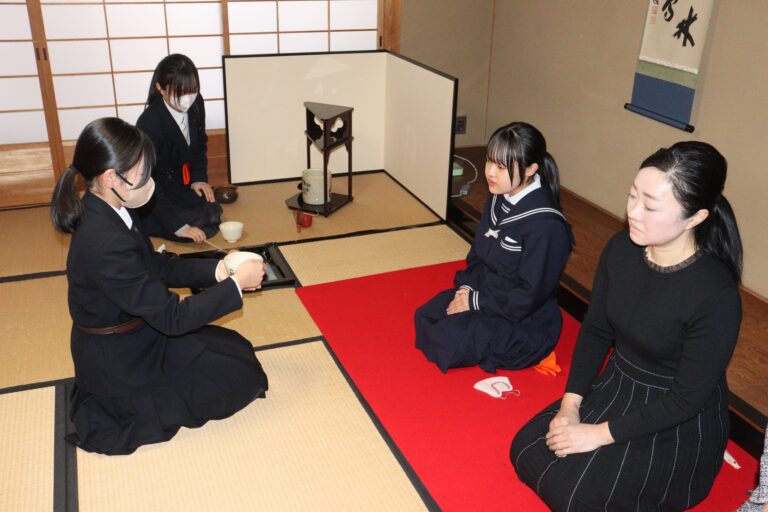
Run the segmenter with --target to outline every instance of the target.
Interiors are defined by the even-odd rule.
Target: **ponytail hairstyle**
[[[644,160],[640,168],[652,167],[664,172],[672,187],[673,194],[682,207],[684,218],[689,218],[701,209],[708,210],[709,214],[705,220],[694,228],[695,243],[699,249],[712,254],[724,262],[738,283],[741,279],[743,260],[742,245],[738,227],[733,210],[726,198],[722,195],[727,173],[727,161],[719,151],[710,144],[696,141],[677,142],[669,148],[662,148]]]
[[[141,187],[148,181],[155,162],[155,151],[150,139],[137,128],[118,118],[102,118],[91,122],[83,130],[78,138],[75,148],[72,164],[60,177],[54,189],[51,206],[51,217],[54,227],[61,232],[74,233],[78,227],[84,214],[84,207],[75,180],[77,174],[81,175],[87,187],[91,187],[92,181],[108,169],[113,169],[121,177],[142,161],[142,174],[140,179],[132,183],[135,188]]]
[[[559,170],[553,157],[547,152],[546,141],[541,132],[533,126],[524,122],[514,122],[497,129],[489,139],[486,158],[490,161],[504,167],[508,170],[511,182],[515,182],[513,174],[516,164],[519,181],[521,184],[525,183],[525,170],[533,164],[538,164],[538,172],[543,183],[547,186],[558,209],[561,210],[559,188]]]
[[[173,96],[177,98],[187,94],[198,93],[200,81],[197,68],[189,57],[181,54],[171,54],[162,59],[158,64],[152,76],[145,108],[155,101],[162,98],[161,92],[157,90],[156,84],[159,84],[161,88],[165,89]]]

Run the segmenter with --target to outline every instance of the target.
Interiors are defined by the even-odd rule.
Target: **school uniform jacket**
[[[456,274],[454,286],[469,290],[469,309],[502,316],[515,324],[536,313],[543,318],[551,315],[554,310],[559,314],[556,297],[558,284],[569,255],[573,241],[571,230],[561,212],[557,209],[546,187],[541,187],[522,198],[517,204],[513,205],[500,195],[492,195],[487,202],[471,249],[467,258],[467,268]]]
[[[235,282],[229,279],[217,284],[215,274],[218,260],[182,259],[156,253],[141,228],[135,213],[130,211],[134,228],[129,229],[117,213],[103,200],[88,192],[83,199],[86,214],[72,239],[67,264],[69,310],[74,324],[94,328],[116,326],[139,316],[147,325],[129,333],[105,335],[90,334],[72,326],[71,346],[78,385],[90,393],[102,396],[125,396],[163,380],[169,374],[184,367],[204,349],[205,345],[193,339],[185,339],[184,334],[193,331],[242,306],[242,299]],[[208,287],[204,292],[182,300],[167,287]]]
[[[196,206],[201,199],[189,188],[192,183],[208,181],[207,168],[207,135],[205,129],[205,109],[203,97],[199,93],[188,113],[190,144],[187,143],[181,130],[169,111],[161,97],[147,107],[137,120],[136,126],[149,136],[155,148],[157,159],[152,174],[156,184],[155,196],[151,204],[151,214],[157,217],[167,233],[173,233],[187,223],[177,210]],[[184,164],[188,164],[189,174],[186,178],[183,170]],[[142,215],[148,213],[143,210]]]
[[[455,275],[454,288],[442,291],[417,310],[414,315],[417,347],[444,372],[451,368],[479,365],[484,371],[495,372],[497,368],[516,369],[535,365],[551,352],[559,338],[562,325],[562,316],[556,300],[557,286],[572,245],[571,230],[546,188],[542,187],[531,191],[514,205],[502,196],[490,195],[467,259],[467,267]],[[459,287],[468,290],[469,311],[453,314],[446,312]]]

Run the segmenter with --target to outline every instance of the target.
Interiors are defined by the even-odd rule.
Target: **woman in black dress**
[[[535,416],[517,434],[511,446],[511,460],[521,480],[532,488],[552,510],[573,512],[591,510],[678,511],[692,507],[706,498],[720,469],[729,432],[725,370],[737,340],[741,317],[739,288],[742,257],[740,237],[733,212],[722,192],[726,176],[727,161],[713,146],[700,142],[682,142],[656,152],[644,161],[630,189],[627,207],[629,229],[614,236],[602,253],[594,284],[589,309],[579,335],[564,397]],[[607,367],[598,375],[609,352]]]
[[[453,288],[441,292],[415,312],[416,346],[444,372],[451,368],[478,365],[487,372],[495,372],[497,368],[518,369],[535,365],[552,352],[561,332],[562,316],[557,300],[557,287],[572,246],[571,229],[562,213],[559,202],[559,170],[540,131],[525,122],[513,122],[498,129],[489,139],[485,172],[490,192],[464,269],[456,273]]]
[[[52,200],[52,221],[57,230],[73,234],[67,262],[69,310],[72,318],[71,349],[76,372],[70,414],[76,430],[67,440],[86,450],[113,455],[131,453],[141,445],[170,440],[181,426],[198,427],[210,419],[226,418],[265,394],[269,384],[250,343],[236,332],[205,324],[242,307],[242,289],[259,288],[264,273],[263,264],[251,260],[238,267],[230,277],[221,261],[207,259],[183,259],[155,253],[133,210],[151,198],[155,186],[149,172],[154,161],[154,148],[145,134],[118,118],[103,118],[86,125],[77,142],[72,164],[59,179]],[[206,287],[206,291],[180,301],[167,287]],[[77,173],[85,180],[87,190],[81,199],[75,183]]]
[[[156,152],[156,161],[151,172],[157,187],[154,199],[139,211],[146,232],[152,236],[158,236],[172,241],[201,243],[217,233],[222,213],[221,205],[216,201],[211,187],[208,183],[207,166],[207,135],[205,129],[205,106],[200,90],[200,82],[198,72],[193,62],[185,55],[171,54],[159,63],[153,75],[144,111],[137,120],[136,126],[149,135]]]

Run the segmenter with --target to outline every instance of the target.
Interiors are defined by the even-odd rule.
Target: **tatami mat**
[[[45,207],[0,211],[0,278],[18,275],[65,270],[69,235],[63,235],[54,230],[50,218],[50,208]]]
[[[438,218],[386,174],[382,172],[353,176],[353,201],[326,218],[321,216],[314,217],[312,226],[297,232],[292,212],[285,204],[285,200],[298,192],[296,181],[244,186],[238,188],[239,198],[235,203],[223,205],[224,211],[223,220],[236,220],[244,223],[244,237],[236,243],[228,243],[218,234],[210,240],[218,246],[226,249],[279,242],[322,237],[375,229],[382,229],[435,222]],[[167,250],[178,253],[206,251],[212,249],[207,245],[186,244],[169,242],[153,237],[153,243],[156,248],[165,243]],[[336,193],[347,193],[347,177],[334,178],[332,188]]]
[[[315,337],[321,334],[319,330],[292,288],[279,289],[245,294],[243,308],[220,319],[213,324],[235,330],[245,337],[256,347],[282,342]]]
[[[14,282],[0,283],[0,368],[0,389],[8,387],[72,377],[73,373],[70,351],[70,335],[72,322],[68,312],[66,275]]]
[[[282,246],[279,248],[303,286],[375,274],[408,268],[459,260],[465,258],[470,245],[444,224],[369,235]]]
[[[77,451],[79,511],[83,512],[155,510],[213,511],[393,511],[426,510],[425,505],[340,372],[321,341],[256,352],[271,380],[266,400],[258,400],[231,418],[210,423],[199,429],[182,429],[170,443],[142,447],[129,457],[108,457]]]
[[[0,511],[53,511],[54,467],[55,388],[51,386],[44,388],[0,395],[0,478]]]
[[[67,283],[65,275],[17,282],[0,283],[0,340],[5,340],[0,345],[0,389],[9,387],[74,377],[74,371],[70,352],[71,318],[68,311],[67,298]],[[320,332],[291,287],[245,295],[243,308],[224,317],[214,323],[239,331],[256,346],[319,336]],[[175,291],[188,294],[188,289]]]

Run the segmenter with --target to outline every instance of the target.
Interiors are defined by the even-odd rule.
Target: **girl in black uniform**
[[[69,311],[72,317],[71,348],[75,369],[75,378],[70,415],[76,430],[67,440],[86,450],[113,455],[131,453],[141,445],[170,440],[181,426],[199,427],[209,420],[228,417],[259,397],[263,397],[269,385],[250,342],[234,331],[206,324],[242,307],[242,289],[259,288],[264,272],[262,263],[251,261],[242,264],[231,277],[219,260],[170,258],[154,251],[133,210],[149,200],[155,187],[149,171],[155,159],[151,141],[141,131],[117,118],[104,118],[92,122],[80,133],[72,163],[57,183],[52,200],[52,222],[58,230],[73,234],[67,262]],[[208,288],[181,301],[168,287],[191,287]],[[77,173],[84,179],[87,189],[81,200],[75,182]]]
[[[554,160],[547,151],[544,136],[534,127],[524,122],[515,122],[498,129],[489,140],[485,173],[490,192],[473,244],[467,257],[467,267],[456,274],[453,288],[440,293],[415,312],[416,346],[444,372],[451,368],[477,365],[490,373],[498,368],[515,369],[536,365],[552,351],[560,335],[562,319],[556,298],[557,287],[573,243],[571,231],[559,205],[559,172]]]
[[[731,207],[722,194],[726,173],[727,162],[715,148],[702,142],[682,142],[656,152],[644,161],[631,187],[627,204],[628,229],[614,236],[603,251],[594,282],[589,309],[579,335],[564,396],[530,420],[517,434],[511,446],[511,459],[521,480],[532,488],[554,511],[679,511],[693,507],[706,497],[722,464],[729,433],[728,393],[725,372],[737,339],[741,317],[739,288],[742,254],[739,233]],[[606,369],[599,373],[610,351]]]
[[[205,129],[205,109],[203,99],[199,92],[200,83],[197,69],[189,58],[180,54],[173,54],[164,58],[158,65],[153,75],[144,112],[139,116],[136,126],[149,136],[155,148],[157,159],[151,172],[157,187],[154,200],[139,212],[148,234],[175,241],[201,243],[216,234],[221,220],[222,208],[215,198],[207,177],[207,137]]]

